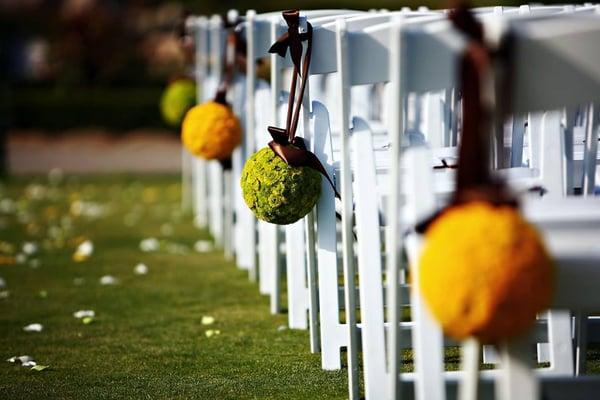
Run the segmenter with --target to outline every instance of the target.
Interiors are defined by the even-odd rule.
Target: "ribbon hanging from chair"
[[[277,54],[284,59],[289,49],[293,67],[292,78],[289,95],[285,129],[269,126],[268,131],[273,139],[268,145],[284,162],[293,167],[305,166],[313,169],[325,176],[335,192],[336,197],[340,197],[333,182],[316,155],[308,150],[304,141],[301,137],[296,137],[296,132],[298,125],[305,89],[308,81],[312,49],[313,31],[312,25],[307,22],[306,32],[300,32],[300,10],[289,10],[281,13],[288,26],[287,32],[280,36],[270,48],[269,53]],[[306,42],[306,50],[303,57],[303,42]],[[300,78],[300,88],[297,96],[298,78]]]
[[[449,13],[448,17],[456,29],[464,34],[470,40],[460,63],[460,89],[462,96],[462,128],[456,179],[456,189],[453,197],[448,206],[420,223],[416,227],[417,231],[422,232],[447,209],[455,205],[467,203],[473,201],[483,201],[496,205],[508,205],[514,207],[518,206],[517,200],[509,191],[505,182],[492,176],[490,161],[491,107],[486,101],[485,91],[490,89],[486,86],[489,82],[492,65],[492,53],[484,43],[483,26],[477,21],[465,1],[459,1],[457,6]]]
[[[227,32],[226,50],[224,55],[223,72],[221,81],[218,87],[213,101],[227,107],[231,107],[226,98],[234,78],[236,70],[236,64],[238,56],[244,56],[246,50],[244,41],[236,31],[235,28],[240,20],[238,20],[231,22],[227,21],[225,25]],[[231,157],[219,161],[224,170],[230,170],[232,167],[232,162]]]

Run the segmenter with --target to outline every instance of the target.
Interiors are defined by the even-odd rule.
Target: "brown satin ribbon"
[[[231,107],[226,99],[227,93],[230,88],[234,78],[236,66],[236,60],[239,55],[245,55],[245,45],[239,35],[235,30],[235,27],[239,21],[232,23],[227,22],[225,26],[227,29],[227,39],[223,76],[213,100],[215,102],[223,105],[227,107]],[[219,161],[224,170],[230,170],[232,167],[232,163],[231,156],[227,158]],[[233,53],[232,58],[228,57],[229,53]]]
[[[328,180],[335,193],[336,197],[340,197],[333,182],[316,155],[307,149],[303,139],[295,136],[299,121],[300,111],[309,74],[312,49],[312,25],[307,22],[307,30],[304,34],[299,31],[300,14],[299,10],[291,10],[281,13],[288,26],[288,31],[278,38],[268,51],[284,58],[289,48],[291,58],[294,66],[289,95],[285,129],[269,126],[268,130],[273,139],[268,145],[284,162],[293,167],[306,166],[318,171]],[[304,40],[307,42],[306,51],[302,60]],[[299,76],[301,80],[299,93],[296,97]]]
[[[510,194],[504,181],[492,178],[490,167],[490,111],[482,100],[482,84],[491,67],[491,54],[484,43],[482,26],[476,19],[465,2],[461,2],[449,13],[448,17],[455,27],[467,36],[470,40],[461,62],[460,82],[462,97],[462,132],[457,170],[456,190],[453,198],[447,207],[417,225],[417,231],[422,232],[447,209],[453,206],[474,201],[483,201],[496,205],[508,205],[514,207],[518,206],[516,199]]]

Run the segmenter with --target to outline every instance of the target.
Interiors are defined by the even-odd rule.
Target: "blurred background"
[[[358,9],[379,8],[398,9],[402,6],[440,8],[447,4],[442,1],[343,0],[307,0],[284,4],[280,1],[258,0],[251,3],[229,0],[164,1],[138,0],[0,0],[0,170],[17,174],[43,172],[55,166],[73,172],[155,171],[174,172],[179,168],[178,131],[163,122],[158,108],[162,91],[168,82],[185,75],[191,67],[191,43],[182,39],[182,23],[188,14],[224,14],[228,9],[237,8],[242,13],[250,7],[260,12],[279,10],[283,7],[316,8],[351,8]],[[514,1],[486,1],[475,1],[473,5],[519,5]]]

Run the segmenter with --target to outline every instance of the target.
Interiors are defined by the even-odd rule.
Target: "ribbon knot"
[[[268,131],[273,139],[269,144],[274,153],[290,166],[295,167],[310,167],[325,176],[338,198],[339,196],[334,184],[316,155],[308,150],[302,138],[295,135],[298,124],[300,111],[307,81],[311,57],[312,43],[312,25],[307,22],[307,30],[304,34],[299,32],[300,18],[300,10],[291,10],[281,13],[288,26],[288,31],[279,37],[269,50],[269,52],[285,58],[288,47],[290,50],[290,54],[294,67],[289,95],[286,123],[286,128],[269,126]],[[299,76],[301,78],[300,89],[296,106],[295,103]],[[303,62],[302,61],[304,40],[307,44]]]

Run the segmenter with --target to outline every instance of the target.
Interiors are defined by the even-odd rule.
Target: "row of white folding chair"
[[[324,252],[323,257],[319,259],[319,277],[321,324],[321,331],[323,343],[323,364],[325,368],[335,368],[339,366],[339,349],[346,344],[347,336],[343,324],[339,323],[337,289],[337,272],[335,268],[331,268],[332,262],[335,262],[335,254]],[[328,229],[331,240],[335,241],[335,229],[330,222],[335,221],[334,215],[329,215],[323,210],[319,209],[318,217],[323,223],[317,222],[319,235]],[[365,41],[360,51],[355,52],[366,60],[373,60],[380,56],[383,62],[379,65],[386,65],[387,56],[381,57],[381,54],[375,55],[367,53],[365,49],[381,47],[381,43],[376,43]],[[342,199],[347,199],[352,205],[351,196],[342,188]],[[373,69],[363,68],[363,75],[360,79],[373,79],[364,77],[369,73],[373,73]],[[315,57],[318,53],[317,47],[321,40],[315,40]],[[354,285],[350,282],[346,288],[346,292],[350,292]],[[349,93],[342,93],[337,98],[348,98]],[[353,317],[348,314],[348,310],[354,307],[346,307],[347,319]],[[351,280],[353,274],[349,273],[345,278]],[[367,295],[365,303],[373,297]],[[350,65],[361,61],[353,60]],[[315,38],[320,31],[316,30]],[[352,251],[345,251],[350,255]],[[362,314],[373,315],[368,312]],[[385,37],[385,33],[379,34]],[[325,194],[322,198],[328,198]],[[348,227],[351,229],[351,222]],[[379,296],[383,296],[380,291]],[[355,345],[350,347],[355,349]],[[363,280],[361,276],[361,285]],[[331,163],[331,159],[327,160]]]
[[[598,298],[594,298],[592,281],[597,278],[600,272],[597,268],[600,257],[596,243],[600,238],[597,227],[600,223],[600,199],[567,198],[556,200],[525,200],[523,207],[524,215],[539,227],[558,266],[557,281],[557,291],[553,304],[554,308],[578,311],[582,309],[591,310],[598,306]],[[409,396],[423,399],[445,399],[445,385],[469,378],[465,371],[442,374],[444,367],[443,361],[442,334],[419,299],[418,286],[412,290],[414,327],[413,342],[417,343],[414,352],[415,373],[403,373],[396,377],[394,384],[415,385],[410,389],[416,394]],[[409,172],[403,183],[407,186],[408,205],[418,217],[425,218],[440,206],[433,189],[432,175],[428,165],[429,151],[424,148],[413,148],[405,153],[405,163]],[[507,349],[501,346],[501,371],[484,371],[480,374],[488,380],[496,380],[497,391],[507,382],[497,380],[511,374],[512,382],[521,382],[521,386],[513,387],[509,395],[501,398],[537,398],[527,390],[535,390],[534,383],[536,379],[527,369],[531,362],[531,344],[535,339],[525,338],[524,343],[510,343]],[[574,392],[574,386],[562,387],[560,383],[567,382],[562,376],[544,374],[538,376],[544,386],[544,398],[564,398],[566,392],[570,398],[588,398],[590,387],[583,387],[584,392]],[[417,266],[421,239],[413,233],[406,239],[409,261],[413,266]],[[556,326],[556,321],[551,316],[548,322],[551,336],[566,327]],[[493,393],[488,386],[481,394],[485,398],[493,398]],[[412,268],[412,279],[416,286],[418,282],[418,270]],[[567,341],[559,344],[570,352],[571,342]],[[597,380],[593,387],[598,388]],[[480,367],[478,359],[475,366]],[[463,351],[463,364],[465,355]]]
[[[321,288],[321,293],[323,292],[323,288],[321,286],[320,290]],[[367,313],[362,313],[364,314],[371,315],[370,313],[366,312]],[[371,296],[368,296],[364,297],[368,299]],[[321,307],[321,312],[323,312],[323,307]],[[361,279],[361,284],[363,281],[361,277]],[[322,328],[322,334],[323,332],[323,326]],[[364,342],[363,340],[363,344],[364,346]],[[330,291],[329,291],[327,292],[332,292]],[[346,198],[348,197],[347,195]],[[323,322],[323,317],[322,320]],[[331,297],[331,294],[330,295]]]
[[[518,61],[513,70],[513,107],[510,112],[515,113],[580,103],[593,100],[599,91],[600,77],[599,71],[587,70],[591,75],[581,75],[579,69],[582,65],[598,65],[599,53],[593,47],[594,40],[598,41],[598,19],[581,19],[574,20],[563,19],[532,22],[514,22],[513,39],[517,37],[520,53],[513,54],[513,59]],[[419,380],[418,394],[423,398],[443,398],[443,379],[440,374],[441,334],[434,334],[436,328],[427,317],[426,310],[420,308],[421,302],[417,299],[413,303],[413,316],[421,329],[415,329],[415,341],[420,344],[415,349],[416,367]],[[419,185],[426,181],[431,186],[431,174],[424,161],[420,161],[421,168],[414,173],[419,175],[407,183],[410,192],[416,196],[412,202],[416,209],[415,214],[423,216],[434,208],[434,200],[431,195],[419,196],[426,192],[433,193],[433,189],[420,190]],[[560,74],[551,82],[538,80],[526,72],[543,71],[551,64],[562,61]],[[571,58],[548,54],[542,55],[538,51],[548,46],[555,46],[563,49],[568,46]],[[397,371],[397,332],[392,332],[390,351],[392,361],[390,371]],[[582,281],[566,282],[564,275],[573,271],[560,269],[558,283],[559,287],[566,284],[586,286],[585,277],[581,275]],[[508,352],[502,355],[510,361],[504,368],[510,372],[510,362],[521,362],[529,354],[517,355]],[[598,263],[598,254],[590,254],[588,250],[579,256],[586,257],[590,267],[595,267],[594,262]],[[574,297],[581,297],[579,292],[568,292],[570,299],[563,296],[562,300],[569,300],[578,307],[584,307],[588,304],[578,303]],[[396,281],[392,279],[392,302],[397,308]],[[390,263],[389,276],[397,275],[396,265]],[[551,215],[564,211],[565,206],[552,208]],[[569,203],[569,207],[582,207],[573,200],[568,200],[562,205]],[[397,375],[391,376],[392,388],[397,389]],[[545,34],[528,36],[522,33],[541,32],[540,28]],[[390,203],[390,210],[399,204],[397,196],[395,201]],[[582,80],[589,85],[586,89],[579,86]],[[400,233],[399,222],[394,224],[394,230]],[[398,186],[397,174],[391,185]],[[522,85],[524,76],[528,77],[527,85]],[[598,207],[594,205],[589,212],[598,211]],[[544,132],[543,140],[547,135],[557,132]],[[418,290],[413,289],[413,297],[418,295]],[[594,274],[598,274],[588,268],[587,273]],[[519,377],[522,383],[527,375]],[[597,234],[599,230],[595,229],[590,234]],[[589,291],[582,292],[591,297]],[[418,261],[413,257],[413,264]],[[557,249],[555,255],[560,256]],[[528,389],[524,385],[521,390]]]

